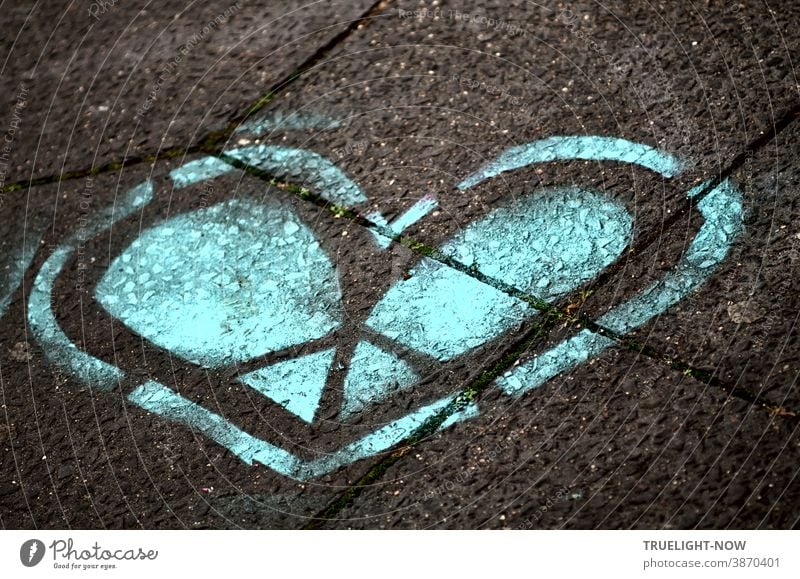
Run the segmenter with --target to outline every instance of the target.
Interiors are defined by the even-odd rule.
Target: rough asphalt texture
[[[20,255],[32,258],[0,321],[0,521],[3,528],[795,528],[800,520],[800,392],[800,286],[799,123],[800,89],[792,58],[798,54],[800,5],[672,4],[657,11],[650,3],[411,2],[362,2],[131,3],[50,2],[4,5],[1,130],[12,136],[2,175],[0,285],[10,286]],[[345,366],[374,304],[421,259],[421,252],[395,243],[382,251],[364,224],[298,192],[303,176],[237,172],[176,190],[168,173],[185,162],[255,141],[304,148],[329,157],[359,185],[369,199],[357,212],[381,211],[391,221],[425,194],[436,194],[440,208],[403,232],[424,245],[436,248],[473,221],[527,192],[562,184],[589,186],[626,206],[636,220],[631,249],[614,265],[552,306],[567,316],[533,318],[450,363],[419,356],[422,382],[346,425],[336,418]],[[268,196],[285,202],[313,229],[338,272],[347,322],[330,340],[340,364],[312,425],[297,421],[281,406],[241,385],[232,371],[208,371],[181,360],[111,320],[90,292],[112,260],[152,223],[233,197],[257,199]],[[699,290],[619,341],[619,345],[517,399],[502,395],[482,382],[541,354],[672,269],[703,222],[684,197],[690,187],[721,176],[732,177],[744,193],[745,229],[723,264]],[[331,452],[412,408],[466,389],[476,391],[482,415],[303,483],[242,462],[213,440],[126,403],[125,396],[144,377],[167,383],[191,401],[235,413],[238,426],[306,457]],[[30,333],[24,310],[37,271],[84,217],[101,210],[148,177],[156,184],[154,203],[86,242],[84,258],[90,265],[82,292],[77,291],[77,262],[72,259],[53,290],[56,318],[72,341],[99,359],[112,361],[133,376],[110,393],[96,392],[51,365]],[[664,149],[691,161],[685,173],[667,180],[632,165],[571,161],[520,169],[464,192],[455,185],[510,146],[555,135],[613,135]],[[243,121],[286,118],[295,113],[339,120],[332,128],[276,129],[263,136],[233,130]],[[268,355],[237,371],[293,358],[303,351],[295,349]]]

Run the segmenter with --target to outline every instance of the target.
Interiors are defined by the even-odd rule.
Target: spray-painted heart
[[[340,292],[337,273],[314,234],[291,209],[273,200],[262,203],[238,199],[179,215],[146,230],[116,258],[96,288],[97,299],[108,312],[143,337],[185,359],[210,368],[226,366],[323,337],[341,324]],[[556,299],[593,277],[618,258],[630,239],[633,221],[624,207],[593,191],[568,186],[524,196],[467,226],[440,249],[442,254],[464,266],[457,269],[431,258],[423,258],[406,279],[398,281],[374,307],[365,325],[396,343],[442,361],[458,357],[508,331],[514,324],[538,312],[503,287],[532,294],[545,301]],[[455,399],[455,394],[426,405],[323,458],[308,461],[239,429],[230,420],[186,399],[163,384],[149,380],[132,391],[127,399],[143,408],[198,430],[250,464],[257,461],[287,476],[303,481],[390,448]],[[705,281],[742,229],[742,209],[739,191],[727,179],[717,185],[703,184],[689,191],[689,197],[704,193],[698,205],[705,221],[685,255],[663,279],[601,317],[597,323],[617,333],[628,332],[671,306]],[[349,207],[367,201],[360,189],[333,163],[310,151],[261,144],[188,163],[170,174],[177,188],[222,175],[242,165],[303,180],[332,202]],[[553,137],[510,149],[457,186],[464,190],[501,173],[536,163],[576,159],[635,163],[668,178],[680,173],[681,162],[670,154],[622,139],[603,137]],[[29,300],[29,322],[50,360],[99,389],[112,389],[125,375],[123,371],[78,349],[59,328],[51,307],[51,288],[79,241],[73,237],[58,249],[41,268]],[[336,352],[328,348],[241,375],[240,380],[305,421],[312,423]],[[357,344],[344,382],[343,419],[383,401],[390,386],[408,388],[420,380],[414,368],[394,353],[366,340]],[[611,338],[585,330],[495,381],[496,387],[515,397],[612,346]],[[88,233],[97,233],[149,203],[154,195],[150,181],[134,187],[112,213],[98,215]],[[375,240],[381,247],[437,204],[428,196],[390,225],[380,214],[372,214]],[[443,423],[442,428],[479,413],[474,403]]]

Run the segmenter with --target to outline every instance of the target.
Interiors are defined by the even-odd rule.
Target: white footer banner
[[[250,577],[398,578],[443,576],[516,577],[588,574],[618,578],[635,577],[769,578],[800,577],[800,533],[787,531],[422,531],[20,531],[0,531],[0,568],[3,577],[105,577],[117,579],[146,576],[232,579],[247,571]]]

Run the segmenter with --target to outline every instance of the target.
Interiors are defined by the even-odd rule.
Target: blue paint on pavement
[[[364,202],[367,198],[356,184],[340,169],[325,157],[308,150],[279,146],[260,144],[236,149],[225,153],[225,157],[233,158],[242,163],[266,172],[275,177],[285,179],[308,188],[325,199],[337,204],[348,206]]]
[[[743,229],[743,210],[741,194],[736,186],[729,180],[725,180],[712,190],[699,202],[698,207],[705,221],[685,254],[674,269],[633,298],[600,317],[596,322],[601,326],[622,334],[632,331],[668,309],[704,283],[719,264],[724,260],[731,245]],[[571,369],[616,343],[611,339],[584,329],[576,335],[548,351],[520,365],[496,381],[497,385],[509,395],[520,395],[540,385],[564,371]],[[704,183],[687,193],[691,197],[708,185]]]
[[[158,382],[148,381],[131,392],[126,399],[144,409],[167,419],[181,423],[198,432],[226,448],[248,465],[258,462],[286,476],[297,478],[298,458],[287,451],[256,438],[240,429],[224,418],[186,399]]]
[[[323,337],[340,325],[343,316],[337,273],[311,230],[288,208],[271,199],[261,203],[234,198],[221,204],[173,217],[146,230],[113,263],[97,287],[97,298],[108,311],[142,336],[184,358],[209,367],[221,367]],[[501,290],[517,289],[544,301],[557,299],[589,280],[617,259],[631,239],[633,223],[625,207],[593,191],[560,186],[520,197],[467,226],[440,249],[444,254],[493,281],[496,288],[434,260],[424,257],[405,280],[398,281],[370,312],[366,325],[390,339],[441,360],[449,360],[493,339],[537,312],[533,307]],[[127,397],[140,407],[184,424],[224,446],[248,464],[260,463],[297,480],[306,480],[388,450],[404,440],[454,400],[456,394],[410,412],[330,454],[308,461],[244,432],[227,419],[195,404],[157,382],[146,382]],[[704,196],[697,206],[706,220],[679,264],[662,279],[600,318],[597,323],[619,333],[628,333],[669,308],[708,279],[742,229],[742,205],[739,190],[727,179]],[[534,163],[574,159],[635,163],[670,178],[682,169],[676,156],[615,137],[553,137],[511,149],[458,185],[463,190],[495,175]],[[80,241],[75,235],[50,256],[38,274],[29,301],[29,320],[34,334],[52,361],[97,388],[111,388],[124,376],[122,371],[79,350],[60,330],[51,307],[53,284]],[[363,193],[338,167],[314,152],[276,146],[258,145],[227,152],[228,157],[296,182],[301,181],[326,199],[347,207],[367,200]],[[240,379],[309,423],[314,419],[334,357],[333,348],[249,372]],[[358,343],[345,378],[342,414],[347,417],[419,381],[417,373],[398,357],[367,342]],[[504,392],[517,396],[613,346],[611,339],[584,329],[550,350],[522,363],[495,382]],[[133,189],[121,205],[104,211],[80,235],[86,239],[152,200],[152,185],[147,182]],[[209,158],[191,162],[171,174],[178,188],[230,172],[231,164]],[[390,225],[379,213],[370,218],[396,235],[428,213],[436,202],[425,197]],[[475,403],[446,419],[440,429],[478,415]],[[687,193],[691,198],[708,186],[704,184]],[[376,236],[382,247],[388,238]]]
[[[106,310],[143,337],[183,358],[208,367],[219,367],[322,337],[339,325],[340,317],[340,292],[336,271],[312,232],[293,211],[270,199],[260,203],[239,199],[232,199],[220,204],[179,215],[146,230],[112,263],[96,290],[97,298]]]
[[[697,205],[704,218],[704,222],[685,254],[673,270],[667,273],[662,280],[655,283],[631,300],[617,307],[597,320],[599,324],[619,333],[626,333],[640,326],[656,315],[661,314],[705,282],[715,269],[724,259],[732,243],[740,234],[743,228],[743,206],[740,192],[732,182],[726,179],[706,195]],[[694,190],[703,189],[705,183]]]
[[[493,279],[544,300],[553,300],[595,276],[618,257],[629,242],[632,230],[632,219],[623,206],[595,192],[576,188],[554,188],[535,194],[529,194],[469,225],[440,249],[443,253]],[[496,337],[537,312],[526,303],[472,277],[434,260],[426,258],[410,272],[411,277],[394,285],[372,311],[366,323],[371,328],[407,346],[443,360],[449,359]]]
[[[475,268],[488,277],[546,300],[553,300],[573,290],[582,283],[591,279],[616,260],[630,241],[633,229],[632,218],[624,206],[599,192],[573,187],[549,189],[519,197],[507,206],[496,209],[485,217],[469,225],[444,246],[440,250],[468,267]]]
[[[350,363],[350,367],[344,382],[344,399],[342,411],[343,418],[349,417],[367,406],[384,400],[394,392],[414,384],[420,378],[417,374],[409,365],[394,354],[383,350],[365,341],[361,341],[357,345]]]
[[[436,261],[425,259],[410,272],[411,277],[393,286],[371,312],[365,324],[376,331],[410,348],[423,352],[440,360],[447,360],[488,341],[535,313],[527,304],[469,276]]]
[[[41,241],[44,227],[38,227],[30,226],[26,231],[19,245],[10,249],[6,248],[5,253],[10,260],[4,271],[0,271],[0,318],[4,315],[12,299],[13,295],[21,283],[25,273],[31,264]],[[17,240],[13,239],[3,240],[3,245],[14,245]]]
[[[470,402],[464,409],[454,413],[443,422],[438,429],[438,431],[442,431],[458,423],[475,418],[480,414],[478,405],[474,402]]]
[[[33,336],[42,347],[49,362],[54,364],[92,387],[102,390],[112,390],[124,374],[119,368],[93,357],[81,350],[66,336],[56,320],[52,307],[52,291],[55,281],[69,258],[83,240],[92,236],[109,227],[114,223],[129,216],[149,203],[153,197],[153,184],[148,180],[128,191],[119,203],[103,210],[83,228],[73,235],[46,260],[35,279],[28,303],[28,320]]]
[[[170,176],[176,188],[181,188],[209,179],[215,178],[234,170],[233,166],[215,157],[205,157],[198,160],[188,162],[170,172]]]
[[[555,347],[516,367],[496,380],[495,384],[507,394],[518,396],[541,385],[548,380],[578,365],[599,354],[608,347],[614,345],[614,340],[587,330],[583,330],[574,336],[561,343]]]
[[[306,422],[311,423],[317,410],[334,357],[335,349],[329,349],[271,365],[241,376],[241,381],[273,400]]]
[[[137,388],[128,395],[127,400],[145,410],[187,426],[226,448],[249,466],[259,462],[285,476],[301,481],[309,480],[323,475],[354,462],[388,450],[406,438],[453,401],[455,397],[449,397],[419,409],[332,453],[313,460],[303,460],[282,449],[248,434],[223,417],[188,400],[160,383],[148,381]],[[454,415],[439,427],[442,430],[460,421],[477,415],[477,407],[471,404],[462,411]]]
[[[408,227],[412,225],[424,217],[431,211],[438,206],[437,200],[431,196],[425,196],[414,204],[414,205],[390,224],[382,214],[378,212],[369,213],[366,217],[377,225],[388,229],[395,235],[399,235]],[[378,244],[382,249],[386,249],[390,245],[392,238],[386,236],[380,231],[374,228],[370,230],[373,234]]]
[[[418,409],[409,414],[378,429],[372,433],[354,442],[327,456],[308,463],[307,467],[303,469],[303,479],[309,479],[318,477],[359,460],[371,457],[389,450],[410,436],[442,410],[455,399],[455,395],[443,399]],[[448,426],[477,413],[475,408],[468,405]],[[444,423],[438,430],[445,429]]]
[[[277,131],[292,131],[312,129],[328,130],[341,127],[343,123],[338,119],[315,113],[296,113],[284,114],[280,112],[275,112],[266,117],[245,122],[234,130],[238,133],[251,133],[259,135]]]
[[[116,367],[92,356],[82,350],[66,336],[56,320],[51,304],[52,300],[52,288],[56,279],[72,253],[71,247],[59,247],[44,263],[35,280],[28,304],[28,320],[33,335],[42,347],[48,360],[70,374],[96,389],[103,390],[113,389],[123,377],[124,373]]]
[[[513,147],[505,151],[496,159],[460,183],[457,188],[464,189],[471,187],[484,180],[502,173],[538,163],[566,160],[581,160],[612,161],[633,163],[652,170],[666,177],[673,177],[681,171],[683,163],[675,156],[646,145],[629,141],[621,138],[597,136],[556,136]]]

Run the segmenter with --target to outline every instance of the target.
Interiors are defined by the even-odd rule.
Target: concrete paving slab
[[[794,425],[735,398],[727,397],[699,382],[629,352],[610,349],[599,358],[553,380],[515,400],[499,398],[480,402],[481,416],[413,449],[326,526],[337,528],[503,528],[507,529],[600,528],[791,528],[796,522],[798,435]]]
[[[369,193],[371,202],[391,205],[436,191],[445,206],[460,191],[455,187],[507,150],[557,135],[598,135],[622,138],[661,149],[681,159],[682,171],[676,165],[655,173],[676,183],[666,193],[647,184],[633,188],[639,207],[672,211],[691,187],[718,173],[756,137],[774,123],[799,95],[790,74],[789,49],[781,33],[788,28],[787,14],[766,17],[755,9],[739,9],[736,18],[722,9],[710,8],[702,14],[678,8],[659,15],[638,4],[602,9],[574,3],[568,8],[556,3],[533,7],[525,3],[488,4],[478,9],[454,2],[430,6],[410,2],[391,7],[348,41],[270,107],[269,114],[327,114],[345,124],[340,130],[290,136],[287,143],[311,149],[334,160]],[[537,187],[523,161],[531,159],[517,150],[516,162],[483,174],[495,195],[514,187]],[[739,29],[732,33],[736,20],[761,21],[757,43]],[[614,163],[595,168],[594,183],[599,182]],[[594,160],[593,151],[586,144],[582,152]],[[760,54],[767,49],[770,55],[768,67]],[[463,187],[471,192],[477,183],[473,179]],[[596,144],[596,148],[609,152],[607,144]],[[565,170],[561,180],[574,174]],[[734,53],[733,63],[724,58]]]
[[[196,145],[209,131],[223,129],[231,118],[247,109],[369,8],[371,2],[360,0],[356,2],[326,2],[309,5],[302,2],[192,2],[78,2],[18,3],[4,8],[6,20],[0,72],[3,104],[2,127],[16,127],[16,133],[3,176],[4,183],[68,172],[155,153],[158,149]]]

